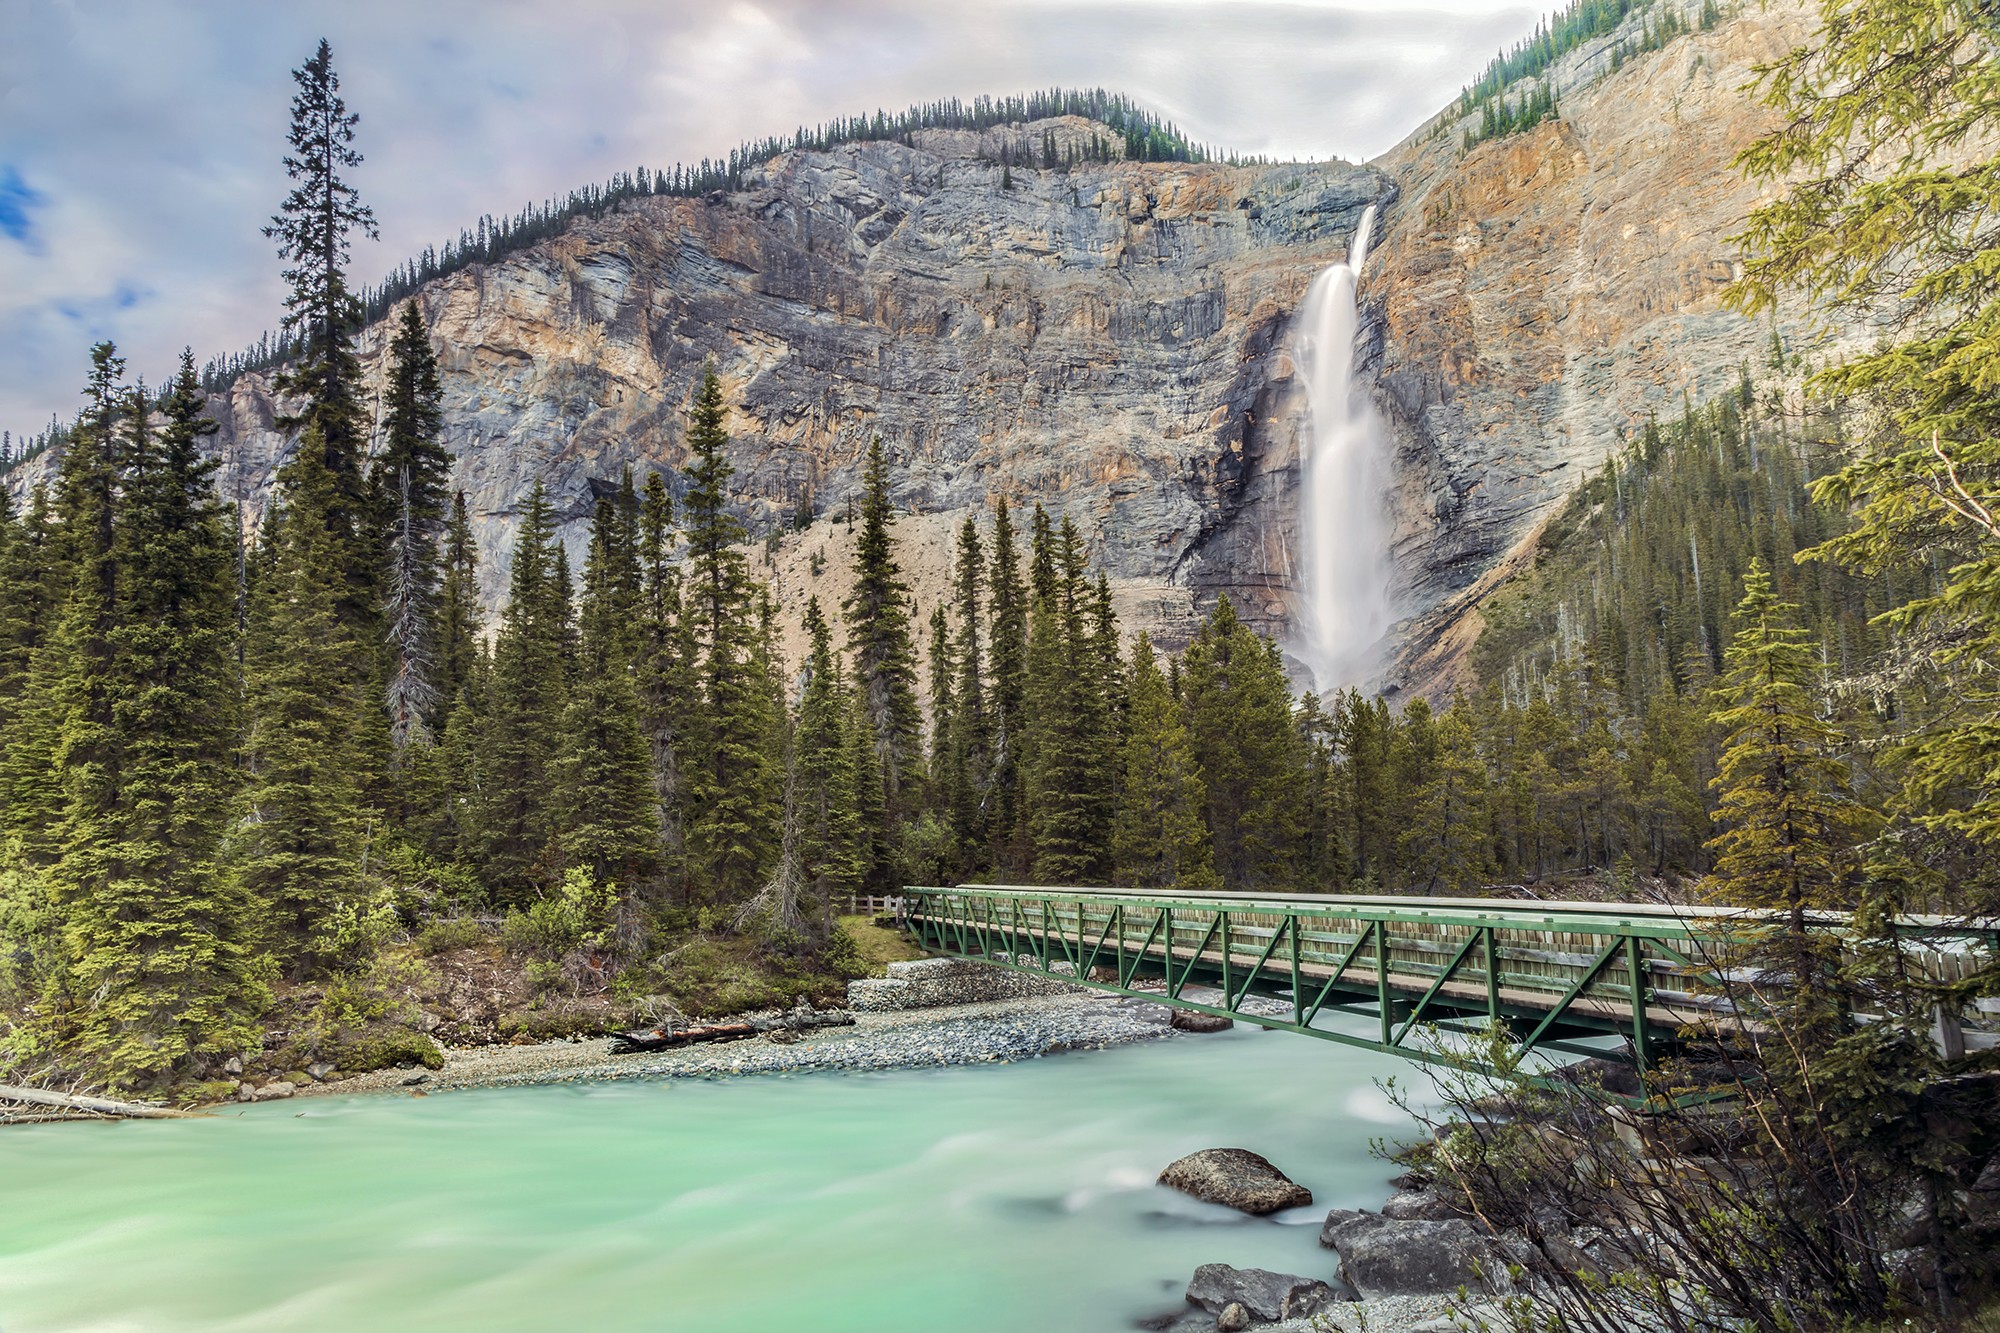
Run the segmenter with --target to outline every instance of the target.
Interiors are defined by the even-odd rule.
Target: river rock
[[[259,1102],[289,1098],[295,1094],[296,1088],[293,1083],[286,1081],[276,1081],[255,1089],[250,1100]]]
[[[1157,1182],[1206,1202],[1221,1204],[1256,1216],[1312,1204],[1312,1195],[1259,1154],[1241,1148],[1220,1148],[1199,1151],[1170,1164],[1160,1175]]]
[[[1369,1212],[1337,1209],[1330,1212],[1320,1234],[1321,1244],[1339,1252],[1341,1278],[1366,1299],[1396,1296],[1452,1293],[1462,1287],[1478,1290],[1487,1285],[1481,1274],[1497,1279],[1505,1260],[1483,1235],[1464,1219],[1438,1220],[1395,1219]]]
[[[1251,1268],[1241,1269],[1218,1263],[1199,1266],[1186,1292],[1187,1301],[1213,1314],[1225,1317],[1231,1308],[1241,1309],[1265,1322],[1307,1317],[1335,1303],[1340,1299],[1331,1286],[1323,1280]]]
[[[1230,1303],[1217,1315],[1216,1326],[1218,1333],[1239,1333],[1248,1328],[1250,1320],[1249,1314],[1241,1303]]]
[[[1172,1011],[1168,1025],[1177,1030],[1193,1033],[1214,1033],[1231,1029],[1235,1026],[1233,1018],[1177,1008]]]
[[[1384,1203],[1380,1211],[1381,1216],[1394,1220],[1416,1220],[1439,1221],[1455,1219],[1464,1216],[1451,1202],[1429,1189],[1407,1189],[1398,1192]]]

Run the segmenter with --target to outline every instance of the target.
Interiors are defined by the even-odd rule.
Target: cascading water
[[[1302,451],[1302,479],[1298,529],[1301,551],[1303,605],[1295,653],[1311,672],[1316,692],[1361,683],[1372,673],[1378,647],[1389,626],[1387,524],[1382,505],[1386,478],[1381,446],[1383,431],[1365,386],[1354,376],[1354,347],[1357,329],[1356,281],[1366,259],[1375,213],[1373,204],[1364,211],[1347,263],[1330,265],[1311,285],[1297,319],[1295,352],[1310,407],[1310,424]]]

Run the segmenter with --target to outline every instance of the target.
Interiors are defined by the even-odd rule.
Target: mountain
[[[1544,74],[1559,114],[1527,131],[1464,147],[1481,114],[1459,105],[1377,162],[1251,166],[1119,160],[1118,136],[1080,116],[784,151],[742,172],[740,190],[631,199],[505,257],[429,281],[417,296],[442,351],[447,443],[475,519],[489,602],[504,590],[519,505],[542,479],[578,555],[594,497],[627,466],[681,478],[683,409],[704,363],[715,364],[730,400],[738,503],[756,534],[766,534],[789,616],[813,590],[815,555],[836,566],[868,439],[883,437],[907,531],[906,570],[924,607],[942,595],[947,535],[967,507],[1040,501],[1077,519],[1130,624],[1177,648],[1200,610],[1226,592],[1257,628],[1283,635],[1292,608],[1296,478],[1303,402],[1287,335],[1311,278],[1345,253],[1365,208],[1380,208],[1379,245],[1363,279],[1361,356],[1393,441],[1398,652],[1378,683],[1434,690],[1458,678],[1482,597],[1556,503],[1650,414],[1735,384],[1739,363],[1767,348],[1773,332],[1721,310],[1718,293],[1737,269],[1729,238],[1756,197],[1731,171],[1733,154],[1769,122],[1744,89],[1753,69],[1809,30],[1796,2],[1755,8],[1633,56],[1664,0],[1563,53]],[[254,518],[289,447],[266,373],[251,372],[216,398],[223,486]],[[389,335],[380,323],[360,343],[366,373],[379,384]],[[48,467],[37,459],[7,477],[18,491]],[[1104,155],[1115,159],[1039,169],[1035,161]]]

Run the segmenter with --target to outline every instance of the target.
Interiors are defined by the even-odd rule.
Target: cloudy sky
[[[736,142],[859,111],[1065,84],[1127,91],[1202,141],[1247,154],[1362,160],[1384,151],[1456,92],[1497,49],[1530,33],[1541,5],[1510,0],[399,0],[0,0],[0,427],[23,433],[74,411],[93,340],[113,338],[147,379],[159,381],[184,343],[201,359],[246,345],[275,323],[282,296],[277,260],[259,229],[287,188],[280,163],[295,67],[327,36],[367,161],[353,178],[381,222],[381,242],[356,244],[355,276],[370,283],[408,254],[475,221],[631,167],[724,155]]]

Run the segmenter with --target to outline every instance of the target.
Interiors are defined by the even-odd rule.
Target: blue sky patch
[[[46,197],[29,186],[13,164],[0,164],[0,232],[31,249],[40,248],[34,232],[30,210],[46,204]]]

